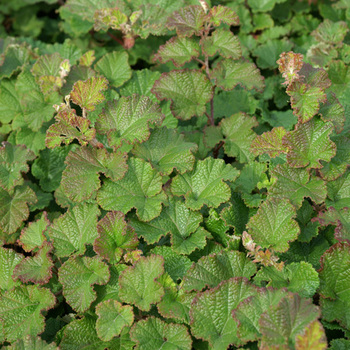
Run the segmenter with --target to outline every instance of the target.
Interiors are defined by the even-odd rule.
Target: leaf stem
[[[124,41],[121,39],[112,34],[113,33],[107,32],[108,36],[112,38],[113,40],[117,42],[123,46],[124,46]]]
[[[220,148],[224,145],[224,141],[221,141],[220,143],[216,145],[213,151],[213,155],[215,159],[219,156],[218,155]]]

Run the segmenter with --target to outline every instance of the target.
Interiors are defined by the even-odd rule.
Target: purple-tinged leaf
[[[237,15],[231,8],[220,5],[211,8],[207,16],[209,19],[209,23],[217,27],[221,24],[221,22],[228,24],[230,26],[237,26],[241,23],[239,23],[239,19]]]
[[[205,20],[206,15],[203,9],[200,5],[193,5],[191,6],[187,6],[172,14],[168,19],[166,24],[167,28],[171,30],[175,29],[179,36],[186,36],[190,37],[194,34],[199,36],[201,31],[202,31]]]
[[[88,110],[86,111],[91,111],[95,110],[95,105],[104,102],[105,98],[102,92],[107,89],[108,85],[107,79],[103,77],[92,77],[85,81],[78,81],[73,85],[73,89],[70,95],[71,98],[74,103],[79,105],[82,108]]]
[[[171,109],[174,116],[183,120],[187,120],[194,116],[200,117],[206,112],[206,103],[210,101],[213,96],[213,88],[209,80],[204,73],[198,70],[177,70],[167,73],[163,73],[159,79],[155,83],[152,91],[159,100],[172,100]]]
[[[303,55],[299,53],[295,53],[291,51],[289,52],[285,52],[281,53],[280,58],[277,62],[279,66],[279,70],[282,74],[283,78],[285,78],[285,84],[289,85],[290,84],[294,81],[298,81],[300,78],[299,72],[303,66]]]
[[[172,61],[175,66],[179,67],[190,61],[195,57],[198,57],[200,53],[200,47],[197,40],[193,38],[185,37],[173,37],[163,45],[159,49],[157,53],[153,58],[154,61],[158,60],[162,63]]]
[[[300,125],[297,129],[286,134],[283,138],[282,142],[283,146],[287,148],[287,161],[290,166],[296,168],[306,167],[311,168],[322,168],[321,160],[328,162],[336,155],[336,145],[330,140],[329,136],[333,130],[333,125],[329,122],[325,123],[322,121],[313,119],[305,123]]]
[[[97,229],[99,234],[94,243],[94,249],[97,254],[111,263],[118,263],[124,254],[129,251],[136,250],[139,243],[137,236],[133,228],[127,225],[124,214],[114,211],[113,212],[109,212],[98,222]]]
[[[255,64],[242,60],[235,61],[228,59],[222,59],[216,66],[212,71],[210,75],[211,79],[215,79],[216,84],[223,89],[227,91],[234,89],[238,85],[239,85],[249,90],[254,89],[260,92],[262,92],[265,86],[264,81],[264,77],[260,73]]]

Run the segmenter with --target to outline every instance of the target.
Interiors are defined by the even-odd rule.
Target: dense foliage
[[[0,140],[0,310],[0,341],[4,349],[72,349],[148,350],[261,349],[331,350],[350,349],[350,116],[350,2],[346,0],[214,0],[210,1],[186,0],[17,0],[0,2]]]

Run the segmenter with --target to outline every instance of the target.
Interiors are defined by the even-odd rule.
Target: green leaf
[[[108,300],[101,303],[96,306],[96,313],[98,317],[96,324],[96,329],[98,337],[102,340],[106,341],[110,341],[114,337],[120,335],[120,334],[124,327],[132,325],[134,320],[134,316],[132,307],[127,305],[123,305],[117,301],[113,300]]]
[[[200,117],[205,113],[206,107],[206,103],[210,101],[213,96],[213,88],[209,80],[204,73],[198,70],[177,70],[167,73],[163,73],[159,79],[155,83],[152,91],[159,100],[171,100],[171,110],[175,117],[187,120],[194,116]]]
[[[183,37],[179,37],[175,36],[168,41],[160,47],[157,53],[153,58],[154,61],[158,60],[163,64],[167,62],[172,61],[176,67],[180,67],[187,62],[191,61],[194,57],[198,57],[200,53],[200,47],[197,41],[193,38]]]
[[[47,343],[39,337],[38,336],[36,337],[32,335],[28,335],[21,339],[17,340],[16,342],[11,345],[6,347],[6,349],[11,350],[59,350],[59,348],[53,343],[49,344]]]
[[[29,128],[25,127],[21,127],[16,130],[16,137],[15,135],[17,145],[24,145],[29,149],[37,156],[41,150],[45,149],[45,141],[47,128],[50,123],[49,121],[48,123],[44,123],[38,131],[34,132]]]
[[[53,239],[53,243],[55,250],[55,254],[59,257],[65,257],[75,252],[82,255],[85,251],[85,244],[92,244],[98,235],[97,228],[97,217],[99,214],[98,206],[94,204],[87,204],[83,203],[77,205],[58,218],[54,220],[49,230],[49,237]]]
[[[209,342],[211,349],[226,349],[231,343],[242,344],[237,336],[237,322],[232,318],[231,313],[238,305],[242,301],[256,293],[255,289],[246,279],[238,278],[232,278],[219,284],[217,287],[198,294],[192,303],[190,312],[191,322],[191,332],[196,338],[200,338]]]
[[[327,194],[326,186],[323,180],[313,176],[311,176],[307,169],[291,168],[286,164],[278,165],[271,171],[271,176],[274,182],[272,186],[269,189],[269,197],[274,198],[289,199],[292,204],[297,208],[301,206],[304,198],[307,197],[314,201],[317,204],[324,202]]]
[[[326,19],[310,34],[319,42],[323,42],[332,45],[337,45],[335,46],[341,45],[348,31],[347,22],[341,21],[335,23],[329,20],[330,19]]]
[[[327,344],[328,346],[326,335],[323,327],[321,322],[315,320],[306,328],[304,332],[296,337],[296,350],[311,349],[319,350],[323,350],[327,349]]]
[[[224,90],[231,90],[239,84],[241,86],[249,90],[253,88],[261,93],[264,88],[264,79],[261,75],[255,64],[248,62],[243,60],[235,61],[228,59],[222,59],[211,72],[211,79],[215,79],[216,84]]]
[[[134,94],[134,95],[126,97],[121,97],[120,99],[109,102],[97,121],[96,126],[98,133],[107,134],[110,146],[119,147],[124,142],[131,144],[135,143],[135,141],[146,141],[150,135],[149,129],[152,124],[160,124],[164,116],[163,115],[158,104],[147,97]]]
[[[276,39],[274,40],[268,40],[267,42],[260,45],[253,50],[253,55],[257,57],[257,64],[259,68],[264,69],[274,69],[278,66],[276,62],[280,56],[281,53],[290,51],[294,45],[289,40],[283,39]]]
[[[74,103],[79,105],[82,108],[88,110],[86,111],[91,111],[95,110],[95,105],[100,103],[104,101],[105,97],[102,93],[102,91],[106,90],[108,86],[108,81],[104,77],[100,77],[96,78],[92,77],[85,81],[78,81],[73,85],[73,89],[70,94],[70,97]]]
[[[110,277],[108,266],[97,257],[89,258],[91,257],[86,257],[74,256],[65,262],[59,269],[58,273],[59,281],[63,287],[63,294],[69,305],[77,312],[83,312],[89,309],[90,305],[96,298],[96,293],[93,289],[93,284],[106,284]]]
[[[168,19],[166,24],[167,28],[171,30],[175,29],[179,37],[180,36],[186,36],[190,37],[194,34],[199,35],[205,21],[205,13],[202,7],[198,5],[194,5],[188,6],[182,8],[178,11],[174,12]]]
[[[337,98],[334,93],[328,91],[327,96],[327,101],[321,105],[318,114],[320,114],[323,121],[328,122],[326,121],[331,121],[333,124],[337,133],[340,133],[343,129],[345,121],[345,110],[343,106],[342,106]]]
[[[174,281],[178,281],[179,279],[183,279],[183,277],[191,266],[192,264],[191,260],[187,257],[179,254],[174,251],[171,247],[165,246],[157,246],[149,252],[156,255],[161,255],[164,259],[164,269]]]
[[[94,249],[97,254],[111,263],[118,263],[125,253],[136,249],[139,243],[135,232],[131,226],[127,226],[124,215],[120,212],[112,211],[114,212],[109,212],[98,222],[97,229],[99,235],[95,240],[94,245]]]
[[[22,222],[28,218],[29,214],[28,204],[34,203],[38,200],[33,190],[31,190],[26,184],[21,186],[16,186],[13,191],[9,192],[0,187],[0,228],[9,234],[15,232],[20,226]]]
[[[301,231],[297,241],[304,242],[310,242],[312,238],[316,237],[319,232],[319,223],[311,219],[315,216],[314,207],[306,200],[304,200],[302,206],[297,212],[297,221],[300,227]]]
[[[280,252],[288,251],[290,241],[294,241],[298,236],[300,232],[299,226],[295,220],[296,212],[294,206],[284,199],[267,199],[260,207],[255,215],[251,217],[247,225],[248,231],[252,236],[254,241],[263,248],[271,248],[275,251]]]
[[[255,117],[250,117],[243,113],[240,112],[235,114],[228,118],[224,118],[221,122],[222,131],[225,137],[225,142],[224,146],[225,152],[228,156],[233,157],[237,157],[240,163],[244,163],[254,159],[254,155],[250,151],[250,147],[256,136],[256,135],[252,128],[258,125]]]
[[[15,87],[15,80],[3,79],[0,82],[0,118],[3,123],[9,123],[16,117],[21,114],[22,110],[20,102],[20,97]]]
[[[105,148],[100,149],[87,147],[81,147],[70,151],[65,160],[66,167],[62,174],[62,179],[61,184],[64,191],[71,200],[75,202],[80,202],[92,197],[101,185],[99,177],[101,173],[114,181],[121,179],[125,174],[127,170],[126,159],[126,155],[119,152],[108,153]]]
[[[47,148],[41,151],[38,158],[36,158],[31,168],[32,173],[40,182],[40,186],[43,190],[47,192],[51,192],[57,189],[61,181],[62,173],[66,166],[64,163],[64,161],[71,147],[63,147],[65,146],[52,149]]]
[[[1,292],[12,289],[14,287],[19,285],[19,282],[12,278],[13,272],[16,266],[23,258],[23,256],[11,249],[7,249],[3,247],[0,247],[0,288]]]
[[[61,92],[64,96],[69,95],[72,89],[74,84],[78,81],[85,81],[94,76],[96,76],[96,72],[91,69],[90,67],[86,67],[82,66],[78,65],[80,66],[73,66],[65,79],[65,82],[62,88],[61,87]]]
[[[272,307],[276,306],[287,293],[288,292],[284,289],[260,288],[256,294],[242,301],[232,313],[233,318],[238,324],[238,336],[240,341],[244,343],[261,339],[259,320],[262,314]]]
[[[48,289],[39,287],[34,285],[21,285],[3,293],[0,297],[0,319],[3,326],[3,330],[6,340],[10,342],[20,339],[27,335],[36,335],[44,331],[44,317],[41,312],[52,308],[55,304],[55,297]]]
[[[120,288],[119,292],[119,296],[122,301],[136,306],[143,311],[149,311],[152,304],[159,302],[164,294],[164,290],[160,283],[156,281],[164,272],[164,259],[160,256],[152,255],[148,257],[141,257],[134,265],[129,267],[122,272],[119,278],[119,284]]]
[[[90,128],[91,122],[87,119],[83,117],[77,116],[73,110],[63,110],[58,113],[55,117],[55,124],[51,125],[47,131],[45,143],[48,148],[54,148],[60,146],[62,142],[67,145],[73,142],[74,139],[77,139],[81,145],[85,146],[89,142],[95,138],[96,132],[95,128]]]
[[[334,128],[330,122],[325,123],[320,120],[313,119],[306,123],[300,125],[297,129],[286,134],[283,139],[283,145],[288,149],[287,154],[287,161],[290,166],[298,168],[302,167],[315,168],[321,168],[322,166],[319,160],[323,160],[329,162],[331,158],[335,156],[336,152],[336,145],[328,138]]]
[[[278,127],[271,130],[272,131],[265,132],[261,135],[258,135],[252,143],[251,145],[251,149],[255,155],[260,155],[266,153],[272,158],[276,157],[282,153],[286,153],[287,149],[282,143],[282,138],[286,135],[287,131],[282,127]]]
[[[135,207],[137,215],[142,221],[149,221],[159,215],[161,211],[161,204],[165,201],[166,196],[162,189],[162,179],[156,170],[152,169],[149,163],[137,158],[129,158],[128,163],[128,170],[123,179],[114,182],[107,179],[102,186],[97,195],[97,199],[102,208],[106,210],[115,210],[123,212],[125,214]]]
[[[284,266],[283,270],[279,271],[275,268],[271,266],[264,267],[258,271],[254,278],[255,283],[261,286],[266,286],[280,289],[285,288],[294,293],[298,293],[299,296],[306,298],[311,298],[315,293],[319,285],[319,279],[318,274],[311,264],[303,261],[297,263],[295,262]]]
[[[170,175],[175,168],[180,174],[193,169],[195,158],[192,152],[196,151],[198,147],[196,144],[185,141],[183,135],[178,133],[176,130],[170,130],[164,127],[162,128],[153,130],[148,140],[140,144],[136,144],[131,152],[136,156],[150,162],[152,166],[156,169],[163,175]]]
[[[240,44],[238,37],[228,30],[222,28],[218,28],[209,36],[203,37],[200,41],[204,55],[213,56],[217,53],[226,58],[238,59],[242,57],[242,52]]]
[[[13,277],[20,279],[24,283],[33,282],[31,283],[42,285],[48,283],[48,282],[52,276],[52,269],[54,265],[50,256],[50,252],[52,251],[52,244],[50,243],[44,242],[42,246],[35,256],[31,256],[27,257],[18,264],[14,270]]]
[[[261,346],[271,345],[270,346],[284,345],[288,344],[290,348],[295,344],[296,336],[303,332],[308,325],[320,316],[320,312],[318,307],[314,305],[310,299],[307,300],[302,298],[296,294],[289,294],[281,300],[279,304],[271,307],[265,312],[262,315],[259,321],[260,329],[262,336]]]
[[[195,290],[200,291],[207,287],[212,288],[217,286],[220,282],[225,281],[233,277],[244,277],[249,278],[256,273],[256,265],[241,252],[235,251],[221,251],[220,253],[212,254],[208,256],[204,256],[197,261],[187,272],[183,280],[183,288],[187,291]]]
[[[250,8],[251,8],[253,12],[267,12],[272,10],[277,3],[282,3],[286,1],[287,0],[248,0],[248,4]]]
[[[29,51],[27,47],[23,45],[15,44],[11,44],[6,47],[5,53],[1,55],[0,60],[1,64],[0,65],[0,78],[10,78],[12,74],[21,69],[29,60]]]
[[[29,169],[28,162],[34,160],[35,156],[33,152],[22,145],[13,145],[7,142],[3,142],[0,151],[0,186],[4,189],[9,191],[13,189],[16,185],[22,185],[23,183],[22,173],[27,173]]]
[[[95,69],[108,79],[109,83],[116,88],[122,85],[131,78],[131,74],[132,72],[130,66],[128,62],[128,56],[127,52],[123,51],[115,51],[106,54],[95,64]]]
[[[165,348],[171,350],[191,350],[192,341],[187,329],[184,325],[164,322],[158,318],[150,317],[145,320],[138,321],[131,329],[131,339],[137,343],[136,349],[141,350],[151,350]]]
[[[177,175],[173,180],[171,186],[172,193],[177,196],[184,196],[186,206],[193,210],[199,210],[205,205],[216,208],[222,203],[226,202],[230,199],[231,193],[229,186],[223,181],[234,181],[239,173],[238,171],[229,164],[227,164],[221,159],[206,158],[205,160],[201,161],[199,160],[192,171],[181,175]]]
[[[214,6],[210,9],[209,14],[210,20],[209,18],[209,23],[215,26],[219,26],[222,22],[227,24],[231,26],[238,26],[239,24],[239,19],[237,15],[231,8],[220,5],[216,6]]]

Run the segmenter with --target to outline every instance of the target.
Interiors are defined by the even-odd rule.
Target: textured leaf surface
[[[191,6],[187,6],[172,14],[172,16],[168,18],[167,27],[171,30],[176,29],[178,36],[191,36],[194,34],[199,35],[205,20],[205,13],[202,7],[198,5],[193,5]]]
[[[99,214],[98,206],[94,204],[78,204],[57,219],[54,220],[49,230],[49,236],[53,239],[53,243],[55,250],[55,254],[59,257],[65,257],[75,252],[82,255],[85,251],[85,244],[92,244],[98,235],[97,228],[97,217]]]
[[[131,339],[137,343],[136,349],[143,350],[161,349],[162,348],[170,350],[191,350],[192,341],[185,326],[180,324],[168,323],[154,317],[150,317],[145,320],[138,321],[131,329]]]
[[[95,69],[108,79],[109,83],[116,88],[120,86],[125,82],[130,79],[131,75],[131,69],[128,62],[128,56],[127,52],[123,51],[115,51],[106,54],[95,64]]]
[[[59,348],[53,343],[49,344],[40,338],[39,336],[28,335],[21,339],[17,340],[16,342],[6,348],[9,350],[59,350]]]
[[[12,278],[13,272],[16,266],[24,257],[20,254],[15,252],[14,250],[1,247],[0,250],[0,288],[2,292],[9,290],[18,285],[19,283]]]
[[[235,86],[240,85],[245,88],[249,90],[254,88],[258,91],[262,91],[264,87],[264,80],[256,66],[252,63],[241,60],[237,61],[227,59],[219,62],[216,67],[212,70],[211,74],[211,78],[215,80],[218,86],[225,90],[232,90]]]
[[[28,62],[29,58],[29,50],[25,46],[21,46],[16,44],[11,44],[7,46],[5,53],[1,55],[0,62],[1,62],[0,67],[0,78],[9,78],[12,74],[20,69],[24,65]]]
[[[288,242],[295,240],[300,232],[299,226],[295,220],[296,212],[294,206],[287,201],[282,199],[269,199],[262,204],[255,215],[249,220],[247,227],[255,242],[263,248],[273,248],[273,250],[281,252],[288,250],[289,246]]]
[[[92,77],[85,81],[78,81],[73,85],[73,89],[70,95],[72,101],[88,111],[92,111],[95,110],[95,105],[104,101],[105,98],[102,92],[107,89],[108,85],[108,81],[103,77]]]
[[[295,345],[296,350],[309,350],[313,349],[318,350],[323,350],[327,349],[327,344],[326,335],[321,322],[317,321],[312,321],[302,334],[297,335]]]
[[[256,265],[242,253],[237,251],[231,251],[227,252],[223,251],[222,252],[200,258],[188,271],[185,276],[183,282],[183,288],[188,291],[195,290],[200,291],[207,286],[210,288],[216,287],[221,282],[229,279],[233,277],[244,277],[249,278],[256,273]]]
[[[115,181],[121,179],[127,171],[126,158],[125,154],[118,152],[108,153],[105,148],[100,149],[85,147],[81,147],[75,150],[71,150],[65,160],[66,167],[62,174],[62,179],[61,184],[63,189],[70,199],[76,202],[80,202],[89,198],[100,188],[100,173],[103,173],[107,177]]]
[[[283,298],[279,304],[270,308],[264,313],[262,315],[259,322],[262,335],[262,344],[271,345],[280,345],[287,344],[294,345],[298,334],[302,333],[309,324],[317,319],[320,315],[319,308],[313,304],[311,300],[306,300],[295,294],[290,294]]]
[[[90,127],[91,122],[87,119],[82,117],[77,116],[73,111],[62,111],[57,114],[55,118],[56,122],[55,124],[51,125],[47,131],[45,143],[48,148],[54,148],[60,146],[62,142],[67,145],[71,143],[74,139],[77,139],[81,145],[85,145],[95,137],[96,133],[95,129]]]
[[[136,156],[150,162],[154,168],[158,170],[163,175],[169,175],[176,168],[179,173],[184,173],[185,171],[192,170],[195,158],[192,152],[196,151],[199,147],[194,143],[184,141],[184,136],[174,130],[170,130],[166,128],[162,128],[160,129],[154,129],[151,133],[150,138],[145,142],[135,145],[132,152]]]
[[[53,307],[55,303],[55,297],[48,289],[38,287],[34,285],[30,285],[26,286],[22,285],[17,287],[2,294],[0,298],[0,319],[3,325],[3,331],[7,341],[11,342],[24,337],[26,335],[36,335],[44,330],[44,318],[41,311],[47,310]]]
[[[106,210],[115,210],[123,212],[125,214],[133,208],[135,208],[139,218],[144,221],[148,221],[156,217],[160,214],[162,202],[167,198],[162,189],[162,181],[161,177],[156,170],[152,169],[149,163],[137,158],[130,158],[128,162],[128,170],[123,179],[116,182],[110,180],[106,180],[98,193],[97,198],[99,204]]]
[[[135,250],[139,244],[135,231],[125,222],[124,215],[120,212],[112,211],[114,212],[109,212],[98,222],[97,229],[99,234],[94,243],[94,250],[103,258],[107,260],[111,263],[118,263],[125,252]]]
[[[226,118],[221,121],[221,125],[222,131],[225,137],[225,143],[224,145],[225,153],[229,156],[238,158],[239,162],[244,163],[254,159],[254,155],[250,151],[250,147],[256,136],[256,135],[252,128],[258,125],[255,117],[250,117],[243,113],[236,113],[230,117]]]
[[[213,88],[208,78],[201,71],[195,70],[178,70],[167,73],[163,73],[159,79],[155,83],[152,91],[159,100],[172,100],[171,109],[175,117],[187,120],[194,116],[199,116],[203,115],[206,109],[206,103],[210,101],[213,95]]]
[[[119,286],[120,284],[119,297],[123,302],[135,305],[140,309],[146,311],[150,310],[152,304],[159,302],[164,294],[164,290],[160,283],[156,280],[164,273],[164,259],[160,256],[152,255],[148,257],[142,257],[136,262],[134,266],[129,267],[122,272],[119,278]]]
[[[305,197],[312,199],[315,203],[320,204],[325,200],[327,194],[325,182],[313,176],[312,177],[306,169],[293,169],[284,164],[276,166],[271,172],[271,176],[277,180],[269,189],[269,196],[283,199],[289,199],[292,204],[298,208],[302,205],[302,202]]]
[[[204,37],[201,42],[203,53],[209,56],[213,56],[217,53],[226,58],[239,59],[242,55],[240,43],[238,37],[233,35],[233,33],[225,29],[218,29],[213,32],[211,36]]]
[[[255,288],[248,283],[246,279],[238,278],[233,278],[218,285],[217,287],[204,292],[197,295],[192,304],[190,312],[191,320],[191,330],[193,335],[198,338],[208,341],[212,349],[226,349],[231,343],[240,344],[237,334],[237,322],[232,318],[231,314],[232,310],[236,308],[240,302],[256,293]]]
[[[63,287],[63,294],[69,305],[78,312],[85,312],[96,298],[96,293],[93,289],[93,284],[106,284],[108,281],[110,276],[108,266],[97,257],[89,258],[91,257],[85,257],[75,256],[66,261],[59,269],[58,275],[59,281]]]
[[[260,155],[266,153],[272,158],[286,152],[287,150],[286,146],[283,145],[282,142],[283,137],[286,135],[287,131],[282,127],[277,127],[269,131],[257,136],[251,144],[251,148],[252,152],[256,155]]]
[[[17,185],[23,184],[23,179],[21,173],[27,173],[29,169],[27,162],[33,160],[35,157],[34,153],[29,149],[22,145],[13,145],[5,141],[0,149],[0,186],[6,190],[11,190]]]
[[[200,47],[198,43],[194,38],[182,37],[173,37],[163,45],[159,49],[157,53],[153,59],[158,60],[162,63],[172,61],[175,66],[179,67],[183,65],[187,62],[192,60],[194,57],[198,57],[200,52]]]
[[[20,186],[16,186],[10,193],[0,187],[0,228],[4,230],[6,233],[10,234],[16,231],[20,227],[21,223],[27,219],[29,214],[28,204],[36,203],[37,198],[33,190],[29,187],[25,185]]]
[[[133,325],[134,317],[132,306],[124,305],[115,300],[107,300],[97,305],[96,309],[96,313],[98,317],[96,324],[96,329],[98,337],[102,340],[107,341],[111,340],[114,336],[118,336],[121,332],[124,327]]]
[[[23,283],[33,282],[33,283],[41,285],[46,284],[50,279],[52,275],[52,269],[54,265],[50,255],[52,248],[52,244],[45,242],[35,256],[31,257],[32,256],[27,257],[19,263],[16,267],[14,271],[13,277],[19,278]]]
[[[331,158],[335,156],[336,152],[336,146],[329,138],[329,136],[332,131],[333,127],[331,123],[325,123],[319,120],[312,120],[299,126],[296,130],[289,132],[283,139],[283,145],[288,149],[287,154],[287,162],[293,167],[298,167],[321,168],[322,166],[319,160],[323,160],[329,162]]]
[[[204,160],[196,163],[193,171],[181,175],[177,175],[172,181],[171,190],[175,196],[185,196],[185,203],[188,208],[195,210],[199,210],[205,205],[212,207],[218,207],[220,204],[228,201],[231,193],[229,186],[223,181],[234,181],[238,174],[238,171],[228,164],[225,164],[223,160],[219,159],[207,158]]]
[[[149,128],[151,124],[157,124],[161,122],[163,118],[159,105],[147,97],[134,94],[134,95],[127,97],[123,97],[116,101],[109,102],[107,106],[103,111],[97,123],[96,127],[99,132],[103,134],[107,134],[110,145],[118,147],[125,141],[129,143],[133,143],[136,141],[144,141],[148,139],[150,134]]]
[[[210,17],[209,22],[215,26],[219,26],[221,22],[226,23],[226,24],[235,26],[239,25],[239,19],[237,15],[231,8],[220,5],[216,6],[214,6],[210,9],[209,14]]]

